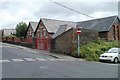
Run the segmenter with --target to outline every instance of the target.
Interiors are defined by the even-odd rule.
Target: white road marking
[[[25,60],[30,61],[37,61],[35,59],[31,58],[24,58]]]
[[[7,59],[5,60],[0,60],[0,63],[9,62],[11,62]]]
[[[49,67],[47,66],[40,66],[39,68],[43,69],[47,69]]]
[[[41,58],[36,58],[37,60],[42,61],[47,61],[47,59]]]
[[[28,61],[32,62],[33,61],[76,61],[76,59],[61,59],[49,58],[44,59],[46,58],[26,58],[20,59],[22,58],[15,58],[17,59],[13,59],[9,60],[8,59],[2,60],[0,60],[0,63],[7,62],[12,62],[10,61],[17,62]],[[108,64],[111,65],[116,65],[114,64]],[[101,64],[102,64],[102,63],[101,62]]]
[[[25,61],[19,58],[17,59],[11,59],[15,62],[20,62]]]

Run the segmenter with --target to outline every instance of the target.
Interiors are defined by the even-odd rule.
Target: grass
[[[98,61],[99,59],[100,54],[102,54],[108,50],[113,47],[120,47],[118,44],[118,41],[110,41],[100,40],[97,40],[93,41],[81,46],[80,49],[80,56],[79,57],[82,58],[83,58],[89,61]],[[74,57],[78,57],[78,56],[77,53],[77,48],[74,52],[73,50],[73,53],[70,55]]]

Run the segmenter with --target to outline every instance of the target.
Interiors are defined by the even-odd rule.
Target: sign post
[[[79,27],[76,32],[78,37],[78,49],[77,47],[78,51],[78,58],[80,55],[80,35],[81,31]]]

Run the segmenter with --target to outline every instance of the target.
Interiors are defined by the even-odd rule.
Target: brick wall
[[[101,38],[107,40],[108,38],[108,32],[107,31],[105,32],[99,32],[98,34],[100,39]]]
[[[118,25],[113,25],[108,33],[108,38],[107,36],[108,39],[106,40],[120,40],[120,26]]]
[[[112,26],[110,30],[107,34],[107,40],[115,40],[115,36],[114,27],[116,26]]]
[[[67,54],[71,54],[72,52],[72,50],[73,52],[75,48],[76,50],[77,44],[77,38],[76,29],[72,29],[68,30],[68,31],[63,33],[63,34],[52,40],[51,45],[51,50],[49,51],[54,52]],[[88,42],[93,40],[98,39],[98,32],[90,30],[84,30],[86,29],[82,30],[84,29],[80,30],[82,31],[80,35],[80,44],[82,45]]]
[[[51,51],[59,53],[70,53],[71,52],[70,49],[71,49],[73,44],[72,41],[73,30],[70,30],[68,31],[56,38],[52,40],[51,45]]]
[[[48,32],[43,23],[44,22],[40,22],[40,23],[35,33],[35,38],[51,38],[51,34]]]
[[[120,42],[120,26],[119,24],[118,31],[119,29],[118,34],[118,39]]]
[[[34,32],[31,26],[30,25],[27,31],[26,36],[27,37],[32,37],[32,34],[34,34]]]

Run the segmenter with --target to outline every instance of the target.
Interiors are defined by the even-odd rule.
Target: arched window
[[[40,30],[39,35],[40,38],[42,38],[42,30]]]
[[[117,34],[117,40],[119,40],[119,32],[120,34],[119,30],[119,26],[117,26],[117,32],[116,30]]]
[[[32,31],[30,29],[30,37],[32,35]]]
[[[115,29],[115,25],[113,25],[113,37],[115,41],[116,39]]]
[[[46,37],[46,29],[43,29],[44,35],[45,39]]]

